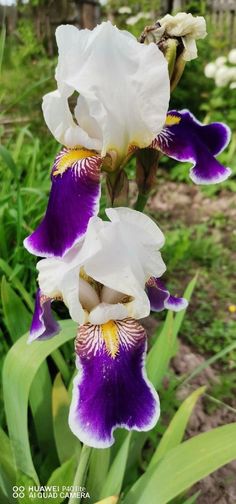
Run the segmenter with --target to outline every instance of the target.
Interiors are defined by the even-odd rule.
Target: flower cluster
[[[228,87],[231,89],[236,89],[236,49],[232,49],[228,54],[228,56],[220,56],[213,62],[208,63],[205,67],[204,72],[206,77],[214,79],[217,87]]]
[[[69,419],[71,429],[83,442],[95,447],[108,447],[114,442],[113,431],[118,426],[138,430],[148,430],[156,424],[160,412],[158,396],[145,373],[145,358],[147,347],[147,334],[139,321],[153,311],[168,309],[176,311],[187,307],[187,300],[172,296],[160,278],[166,270],[160,251],[164,243],[164,235],[152,219],[138,211],[123,207],[106,209],[107,220],[98,217],[102,174],[115,175],[125,168],[126,162],[133,154],[153,152],[163,153],[174,159],[191,162],[190,177],[193,182],[201,184],[219,183],[230,175],[230,170],[219,163],[215,156],[228,144],[230,134],[227,127],[220,123],[201,125],[188,110],[168,111],[170,84],[167,61],[156,43],[141,44],[128,32],[120,31],[109,22],[104,22],[92,31],[80,30],[71,25],[60,26],[56,32],[59,57],[56,72],[57,89],[43,97],[43,111],[45,120],[54,137],[63,145],[54,162],[51,173],[51,190],[45,215],[38,227],[24,242],[28,251],[43,258],[37,263],[39,288],[36,296],[35,309],[30,332],[29,342],[51,338],[61,330],[59,324],[53,317],[51,302],[63,301],[69,310],[70,316],[79,326],[75,342],[76,362],[78,373],[75,377]],[[76,103],[72,112],[69,104],[69,98],[76,93]],[[182,23],[178,36],[184,36]]]

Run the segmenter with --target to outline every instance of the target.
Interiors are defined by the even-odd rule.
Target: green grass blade
[[[112,464],[105,481],[100,494],[100,498],[104,498],[113,495],[119,495],[121,490],[127,461],[128,456],[131,437],[131,433],[129,433],[117,454]]]
[[[195,504],[197,499],[200,495],[201,492],[199,491],[195,493],[193,493],[195,494],[191,496],[186,500],[181,503],[183,504]]]
[[[6,35],[6,28],[5,24],[2,24],[0,39],[0,74],[1,74],[3,58],[5,45]]]
[[[24,287],[20,280],[15,276],[14,277],[14,272],[12,268],[7,264],[7,262],[0,258],[0,268],[11,281],[13,286],[21,295],[23,299],[29,308],[32,313],[34,309],[34,304],[31,297]]]
[[[16,181],[18,180],[18,172],[17,167],[10,153],[4,146],[0,145],[0,154],[5,163],[11,172],[13,176]]]
[[[194,391],[191,395],[189,395],[181,405],[171,421],[162,438],[150,462],[149,467],[150,468],[162,459],[169,450],[175,447],[180,444],[182,440],[190,417],[197,401],[207,388],[203,386]]]
[[[236,458],[236,423],[232,423],[212,430],[194,437],[169,451],[163,459],[144,474],[132,487],[124,499],[123,504],[142,504],[147,502],[149,504],[165,504],[185,491],[197,482]]]
[[[13,343],[21,336],[27,331],[30,326],[31,322],[31,315],[20,298],[10,286],[4,275],[1,284],[1,296],[3,312],[4,320],[12,341]]]
[[[27,341],[28,335],[22,336],[9,351],[5,360],[3,370],[3,388],[5,408],[8,428],[18,470],[26,474],[38,482],[38,477],[36,473],[32,459],[28,435],[27,416],[28,401],[31,384],[40,366],[44,361],[48,355],[61,345],[75,336],[76,330],[75,324],[71,320],[61,321],[62,332],[48,341],[38,342],[27,345]]]
[[[69,410],[70,404],[70,400],[69,395],[65,386],[63,382],[60,374],[58,374],[55,379],[53,386],[52,395],[53,428],[57,451],[60,462],[63,463],[74,455],[76,450],[77,458],[81,449],[81,445],[79,441],[73,434],[69,428],[68,421]]]
[[[222,350],[213,356],[206,360],[201,364],[195,368],[189,376],[180,384],[181,386],[186,384],[190,381],[205,369],[223,357],[228,353],[236,348],[236,343],[234,340],[234,342],[228,345]]]

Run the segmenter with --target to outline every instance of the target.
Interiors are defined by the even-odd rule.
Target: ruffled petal
[[[47,339],[52,337],[56,335],[60,330],[60,326],[56,320],[53,317],[51,310],[51,305],[52,299],[46,296],[38,289],[37,294],[36,292],[35,308],[32,321],[28,343],[30,343],[36,339],[41,340]]]
[[[51,93],[44,103],[43,109],[46,121],[53,134],[68,146],[78,145],[78,138],[84,134],[83,146],[91,149],[91,138],[94,143],[92,148],[100,149],[103,157],[110,151],[116,151],[120,159],[126,156],[131,145],[142,147],[148,146],[155,137],[161,130],[164,124],[169,102],[169,79],[167,63],[162,53],[155,44],[146,45],[138,43],[134,36],[124,31],[120,31],[108,21],[99,25],[93,30],[80,30],[70,25],[63,25],[56,29],[56,33],[59,55],[56,76],[60,98],[61,108],[60,113],[55,110],[54,119],[47,109],[47,103],[53,108]],[[67,100],[74,90],[80,94],[74,114],[78,124],[74,122],[68,107]],[[53,95],[54,102],[59,98]]]
[[[38,227],[30,236],[25,239],[24,244],[27,250],[33,254],[44,257],[61,257],[77,242],[83,237],[86,231],[89,219],[93,216],[97,214],[99,208],[100,188],[100,172],[101,158],[94,153],[95,152],[77,148],[79,149],[63,149],[57,156],[54,163],[52,171],[52,185],[45,217]]]
[[[131,297],[129,308],[129,316],[135,318],[141,318],[149,315],[150,309],[149,301],[144,289],[146,281],[152,276],[158,277],[162,275],[166,268],[158,249],[164,244],[164,236],[156,224],[148,217],[141,213],[134,210],[122,208],[114,208],[105,210],[111,222],[103,221],[96,217],[92,218],[89,223],[81,253],[80,259],[84,265],[86,273],[100,283],[108,287]]]
[[[159,417],[159,402],[157,393],[147,378],[144,366],[146,351],[146,334],[144,330],[135,320],[127,319],[122,321],[110,322],[101,326],[89,324],[80,327],[76,343],[77,365],[79,372],[74,381],[72,401],[69,417],[69,424],[72,431],[81,441],[90,446],[97,448],[105,448],[111,446],[114,441],[113,432],[118,426],[129,430],[146,431],[154,427]]]
[[[187,161],[194,164],[190,171],[190,177],[196,184],[209,184],[222,182],[228,178],[231,173],[231,169],[225,167],[216,160],[214,156],[220,153],[228,144],[230,137],[230,131],[228,127],[222,123],[213,123],[209,125],[203,125],[197,121],[193,115],[187,111],[182,111],[178,112],[173,110],[168,113],[165,127],[152,144],[152,148],[157,148],[170,157],[183,162]]]
[[[84,129],[76,123],[73,117],[68,104],[68,97],[73,93],[73,89],[69,94],[69,96],[63,94],[58,90],[44,95],[42,107],[45,121],[49,129],[58,142],[70,148],[80,145],[82,145],[89,149],[101,150],[102,144],[100,140],[92,135],[90,129],[86,130]]]
[[[158,278],[151,277],[146,285],[146,291],[149,298],[151,310],[157,312],[161,311],[165,309],[171,310],[176,312],[186,308],[188,306],[188,302],[185,298],[172,296],[165,286],[163,282]]]

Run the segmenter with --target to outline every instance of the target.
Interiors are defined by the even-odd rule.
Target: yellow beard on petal
[[[165,123],[166,126],[173,126],[180,123],[181,119],[182,118],[175,115],[170,114],[168,115],[167,115]]]
[[[82,148],[69,149],[61,152],[58,157],[58,161],[56,163],[56,168],[53,173],[54,176],[61,175],[76,162],[88,157],[96,157],[97,155],[94,151],[86,149],[81,147]]]
[[[108,321],[108,322],[101,325],[102,335],[106,348],[108,355],[114,359],[117,355],[119,351],[119,338],[117,325],[112,321]]]

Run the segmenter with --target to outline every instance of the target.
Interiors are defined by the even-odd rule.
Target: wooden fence
[[[228,44],[229,47],[236,47],[236,0],[208,0],[207,5],[208,10],[213,26],[215,27],[216,33],[219,36],[224,38]]]
[[[9,34],[17,28],[17,19],[21,16],[30,17],[34,19],[38,39],[43,42],[50,56],[55,50],[55,39],[54,34],[56,26],[63,23],[70,23],[80,27],[93,28],[100,20],[100,4],[98,0],[48,0],[33,8],[29,2],[29,8],[24,9],[22,13],[15,7],[4,7],[0,6],[0,24],[4,15]],[[217,35],[229,48],[236,47],[236,0],[200,0],[196,3],[197,9],[211,21]],[[159,14],[163,15],[168,12],[188,11],[188,8],[194,4],[189,0],[157,0],[157,5],[159,10]],[[124,4],[128,5],[128,1],[124,0]]]

